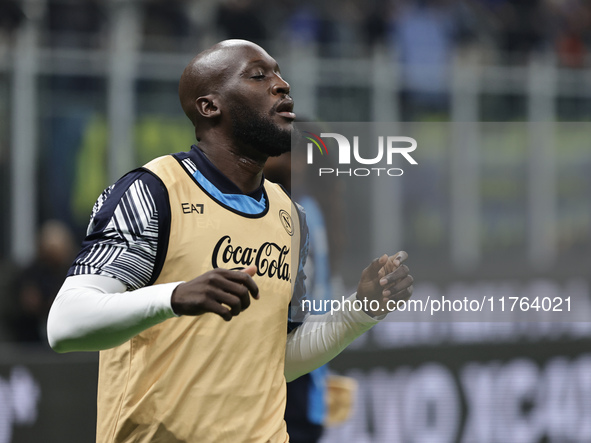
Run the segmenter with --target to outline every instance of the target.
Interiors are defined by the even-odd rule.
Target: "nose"
[[[273,94],[277,95],[280,94],[289,94],[290,90],[290,86],[280,75],[276,74],[275,79],[276,77],[276,80],[273,85],[272,90]]]

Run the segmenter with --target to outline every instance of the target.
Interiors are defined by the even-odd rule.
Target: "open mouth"
[[[296,114],[293,111],[294,104],[293,100],[289,98],[283,101],[277,106],[276,111],[277,114],[285,118],[292,120],[296,118]]]

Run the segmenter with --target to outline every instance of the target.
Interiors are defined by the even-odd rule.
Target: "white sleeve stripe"
[[[131,199],[135,202],[135,205],[129,204],[129,210],[134,216],[132,220],[134,220],[144,229],[147,224],[149,220],[149,215],[154,212],[155,208],[149,208],[143,194],[135,183],[130,187],[130,195]]]
[[[182,159],[182,163],[185,168],[192,174],[196,171],[197,171],[197,167],[196,166],[192,160],[188,158],[187,158],[183,160]]]
[[[150,194],[145,191],[147,190],[137,185],[137,190],[139,198],[142,208],[144,214],[148,214],[152,213],[156,210],[155,203],[152,198]],[[148,219],[146,217],[146,222]]]
[[[120,207],[121,221],[121,225],[125,227],[124,233],[127,234],[128,241],[136,241],[136,233],[141,233],[144,227],[141,218],[135,209],[134,204],[137,204],[137,199],[130,200],[128,194],[134,192],[131,188],[122,198]]]
[[[103,244],[104,245],[99,244],[94,246],[89,254],[81,263],[82,264],[100,268],[109,263],[113,262],[120,254],[122,250],[119,246],[114,247],[109,245]]]

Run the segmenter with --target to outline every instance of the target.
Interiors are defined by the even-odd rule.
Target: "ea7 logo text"
[[[185,202],[181,203],[182,210],[184,214],[189,214],[194,213],[199,214],[203,214],[204,209],[204,205],[202,204],[197,204]]]

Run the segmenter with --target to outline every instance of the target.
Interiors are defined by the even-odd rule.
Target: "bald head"
[[[187,66],[183,72],[179,85],[179,96],[182,108],[195,127],[198,135],[199,128],[208,117],[206,108],[207,104],[197,100],[202,97],[212,97],[223,91],[227,79],[236,71],[250,49],[266,53],[260,46],[245,40],[225,40],[198,54]]]

